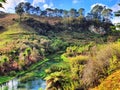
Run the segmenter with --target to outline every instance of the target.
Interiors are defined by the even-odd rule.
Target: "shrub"
[[[10,74],[10,76],[15,76],[16,74],[16,72],[15,71],[11,71]]]
[[[91,42],[90,44],[82,46],[73,46],[67,47],[65,55],[67,57],[74,57],[78,55],[83,55],[87,53],[85,52],[88,52],[93,45]]]
[[[97,53],[93,55],[91,59],[93,59],[94,60],[89,60],[83,72],[83,76],[82,80],[84,85],[86,86],[84,87],[93,87],[99,84],[100,82],[100,81],[113,72],[119,69],[120,69],[120,60],[119,62],[120,56],[120,44],[118,41],[117,43],[113,43],[100,46],[100,47],[99,51],[95,52]]]
[[[63,40],[58,39],[54,39],[53,41],[52,39],[52,44],[50,46],[50,50],[49,51],[53,53],[53,52],[66,49],[66,47],[69,45],[67,43],[62,41]]]
[[[88,60],[88,56],[77,55],[79,56],[72,57],[68,57],[68,60],[71,62],[80,62],[78,64],[82,65],[86,64],[87,60]]]
[[[69,57],[67,58],[69,62],[70,66],[70,71],[71,75],[72,83],[79,83],[77,84],[72,85],[76,88],[80,88],[78,89],[82,88],[80,89],[84,88],[82,86],[81,80],[83,75],[83,71],[86,64],[88,60],[88,57],[86,56],[79,55],[74,57]]]
[[[98,87],[91,89],[92,90],[120,90],[120,82],[119,84],[120,80],[120,70],[117,71],[106,78]]]
[[[74,90],[74,86],[70,83],[70,79],[69,76],[65,76],[67,75],[62,72],[55,72],[53,73],[52,73],[44,79],[48,82],[47,83],[46,90],[72,90],[70,89]]]
[[[55,64],[55,65],[53,64],[52,66],[50,66],[51,67],[45,70],[46,71],[46,73],[50,74],[50,73],[54,73],[54,72],[60,72],[60,71],[64,71],[65,72],[65,71],[69,71],[69,67],[66,64],[62,64],[60,63],[60,64]],[[61,65],[60,64],[61,64]]]

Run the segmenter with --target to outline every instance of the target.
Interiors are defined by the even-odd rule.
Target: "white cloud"
[[[33,0],[33,1],[32,5],[35,6],[40,4],[38,3],[45,3],[47,1],[45,0]]]
[[[25,0],[18,0],[20,1],[16,0],[7,0],[7,3],[3,3],[3,5],[4,9],[0,8],[0,11],[9,12],[10,13],[14,13],[15,11],[15,6],[21,2],[28,2]]]
[[[120,10],[120,6],[117,4],[114,5],[110,8],[114,11],[113,12],[119,11],[117,10]]]
[[[91,10],[94,6],[98,5],[102,6],[106,6],[106,5],[99,3],[95,3],[97,4],[94,4],[91,6]]]
[[[120,17],[115,17],[112,19],[112,23],[120,23]]]
[[[118,11],[119,9],[120,11],[120,7],[117,2],[116,4],[111,7],[111,8],[113,11],[114,12]],[[120,17],[114,17],[112,20],[113,23],[120,23]]]
[[[81,0],[73,0],[71,1],[75,4],[79,2]]]
[[[37,6],[41,5],[43,9],[50,8],[54,8],[54,3],[53,5],[52,0],[51,0],[49,4],[47,1],[48,0],[33,0],[32,6],[33,4],[33,6]]]
[[[49,4],[44,4],[43,7],[44,9],[49,8],[54,8],[54,4],[52,2]]]

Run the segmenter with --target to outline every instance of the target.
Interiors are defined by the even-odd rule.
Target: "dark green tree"
[[[52,16],[54,12],[54,10],[50,8],[48,8],[46,9],[48,17],[52,17]]]
[[[40,11],[40,7],[36,6],[38,7],[35,7],[35,11],[37,15],[40,14],[41,10]]]
[[[25,13],[30,13],[30,9],[31,5],[29,2],[25,2],[24,5],[24,9]]]
[[[97,4],[97,5],[94,6],[91,10],[91,14],[92,14],[94,19],[98,19],[101,20],[101,13],[105,7],[105,6]]]
[[[58,15],[59,9],[55,8],[53,12],[54,12],[55,16],[58,17]]]
[[[71,8],[69,12],[70,12],[70,16],[72,17],[76,17],[77,10],[73,8]]]
[[[84,16],[85,14],[85,9],[83,8],[81,8],[78,10],[79,16]]]
[[[24,7],[24,3],[22,2],[18,4],[15,8],[15,12],[20,16],[19,20],[21,23],[22,16],[24,12],[23,5]]]
[[[103,16],[105,22],[111,21],[109,20],[112,18],[113,14],[112,13],[112,9],[108,8],[106,8],[102,11],[101,15]]]
[[[68,12],[69,11],[65,10],[62,12],[64,13],[64,17],[68,17]]]

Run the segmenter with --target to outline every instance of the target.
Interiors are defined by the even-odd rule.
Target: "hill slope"
[[[99,48],[99,44],[103,44],[109,42],[109,38],[111,42],[116,40],[120,37],[116,37],[117,33],[113,35],[110,30],[109,33],[102,35],[93,33],[89,30],[88,29],[90,25],[95,24],[95,21],[85,21],[81,22],[77,19],[73,19],[68,23],[63,22],[61,18],[43,18],[36,16],[27,16],[23,18],[21,23],[18,23],[18,16],[13,14],[6,14],[5,16],[1,17],[0,21],[2,26],[5,28],[1,30],[0,31],[0,76],[5,76],[7,75],[16,76],[17,73],[22,71],[29,70],[30,66],[38,62],[42,62],[45,58],[49,56],[52,60],[51,60],[53,65],[54,61],[53,59],[54,57],[60,60],[63,64],[62,68],[58,66],[62,63],[58,63],[59,65],[54,68],[54,64],[52,67],[47,67],[49,68],[46,73],[48,74],[48,76],[54,72],[56,74],[61,70],[66,71],[64,72],[68,74],[62,78],[66,77],[66,78],[71,80],[69,85],[73,84],[72,87],[74,88],[78,88],[83,87],[78,85],[77,83],[81,84],[80,77],[81,79],[84,75],[86,80],[86,73],[82,75],[80,73],[85,72],[91,68],[91,72],[86,72],[88,73],[88,78],[89,78],[87,83],[90,84],[90,85],[86,86],[88,89],[90,87],[93,81],[94,86],[100,84],[95,82],[99,82],[99,77],[101,75],[107,75],[105,74],[109,72],[104,73],[106,72],[101,71],[102,65],[99,67],[99,62],[105,63],[105,67],[103,64],[103,70],[106,69],[106,63],[101,60],[108,60],[106,59],[107,57],[109,62],[109,57],[114,59],[113,54],[110,53],[111,56],[108,56],[109,53],[109,49],[105,47],[111,45],[112,48],[112,44],[107,44],[104,48],[104,45]],[[69,56],[68,60],[71,60],[70,65],[66,66],[66,63],[63,61],[65,57],[61,58],[59,52],[62,53],[66,51],[65,55]],[[97,78],[91,79],[89,75],[92,76],[93,72],[96,73]],[[103,26],[110,29],[111,24],[104,23],[107,26]],[[72,71],[73,77],[70,77],[69,73],[71,73]],[[0,79],[0,83],[4,80]],[[108,53],[108,54],[103,55],[101,54],[107,53]],[[102,25],[104,25],[100,22],[98,22]],[[107,63],[108,67],[110,63]],[[100,74],[99,76],[99,73],[99,69],[100,69]],[[17,18],[13,20],[12,19],[12,18]],[[89,83],[89,79],[91,80],[90,83]],[[119,50],[115,48],[115,50],[117,50],[118,51]],[[84,66],[86,66],[84,71]],[[96,59],[99,57],[99,60]],[[94,60],[89,60],[89,59],[93,59]],[[49,78],[47,81],[49,82]],[[68,88],[70,88],[69,86],[68,84]],[[95,48],[95,53],[94,51]],[[101,50],[99,51],[96,50]],[[73,81],[76,80],[75,82]]]

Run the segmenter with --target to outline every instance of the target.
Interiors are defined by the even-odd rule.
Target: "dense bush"
[[[90,90],[119,90],[120,88],[120,82],[119,84],[120,78],[120,70],[117,71],[109,76],[103,81],[101,83],[99,86],[93,89]]]
[[[51,53],[53,53],[57,51],[64,50],[65,50],[68,45],[67,42],[63,41],[60,39],[53,39],[50,46],[49,51]]]
[[[95,87],[95,86],[100,84],[106,77],[110,75],[117,70],[119,70],[120,68],[120,60],[119,62],[120,56],[120,42],[115,42],[117,43],[112,43],[101,45],[89,46],[89,45],[81,47],[74,46],[70,47],[67,48],[65,53],[61,56],[63,60],[69,62],[70,68],[71,71],[70,71],[72,83],[74,83],[74,82],[79,84],[79,86],[75,85],[76,88],[82,89],[84,88],[85,90],[91,87]]]
[[[98,50],[96,54],[94,54],[91,58],[91,60],[89,60],[84,70],[83,75],[83,79],[82,77],[83,82],[86,87],[92,87],[98,85],[102,79],[103,79],[115,71],[119,69],[120,69],[120,62],[119,60],[120,56],[119,58],[120,54],[120,43],[118,42],[116,43],[114,43],[101,46],[99,50]]]

